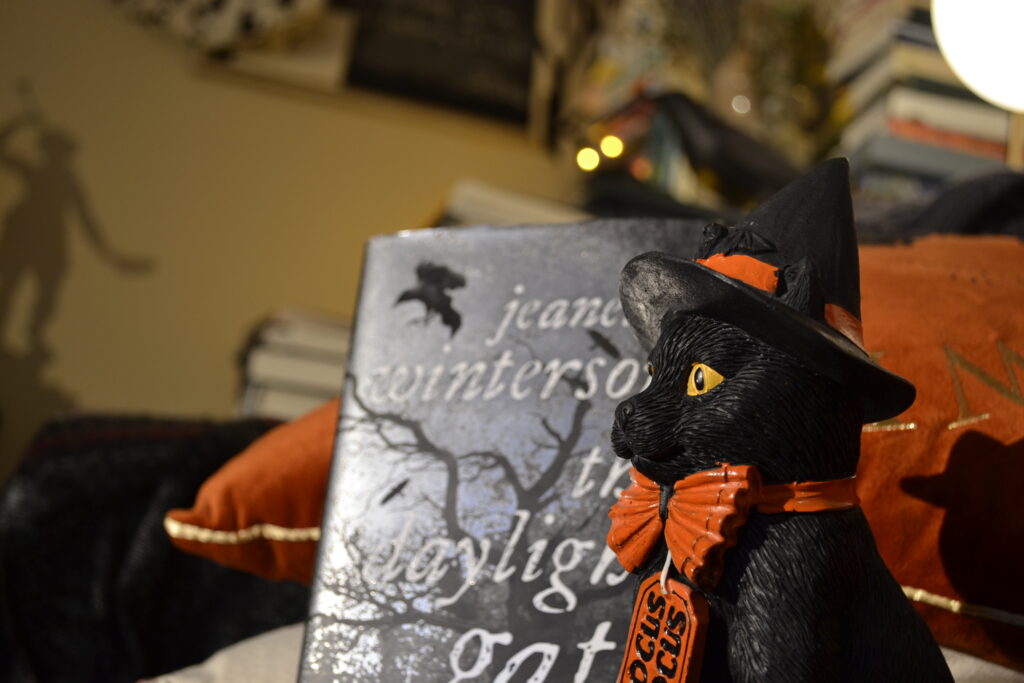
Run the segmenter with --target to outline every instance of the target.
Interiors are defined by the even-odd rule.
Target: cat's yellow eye
[[[696,396],[704,394],[720,384],[724,381],[724,377],[708,365],[701,363],[693,363],[687,383],[687,395],[692,396]]]
[[[646,368],[649,376],[653,377],[655,369],[655,366],[651,363],[647,363],[647,364]]]

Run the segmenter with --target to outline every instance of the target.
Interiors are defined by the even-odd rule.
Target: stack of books
[[[240,358],[243,384],[239,404],[239,413],[244,416],[265,417],[288,420],[301,416],[340,393],[346,368],[351,327],[343,320],[301,310],[286,309],[273,314],[254,328]]]
[[[922,0],[849,0],[837,14],[832,56],[826,68],[829,79],[840,86],[833,114],[843,129],[838,152],[850,156],[855,176],[863,184],[885,185],[887,179],[903,188],[915,186],[906,179],[916,179],[916,186],[928,186],[947,179],[972,175],[1002,167],[1005,158],[1009,121],[1008,113],[976,98],[955,75],[940,52],[933,31],[928,3]]]

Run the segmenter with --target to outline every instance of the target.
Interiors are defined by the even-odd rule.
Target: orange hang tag
[[[617,680],[621,683],[694,683],[699,680],[706,632],[709,620],[707,603],[704,597],[694,591],[687,585],[674,579],[667,579],[663,589],[660,576],[655,574],[642,582],[635,602],[623,660]]]

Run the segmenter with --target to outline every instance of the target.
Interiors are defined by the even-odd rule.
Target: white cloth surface
[[[219,651],[202,663],[148,680],[154,683],[294,683],[298,676],[304,629],[304,623],[298,623],[273,630],[242,641]]]
[[[954,679],[958,683],[1024,683],[1024,674],[979,658],[948,648],[941,648]]]
[[[305,625],[299,623],[274,630],[240,642],[218,652],[202,663],[149,680],[154,683],[293,683],[297,678]],[[1024,674],[952,649],[942,648],[943,653],[956,683],[1024,683]]]

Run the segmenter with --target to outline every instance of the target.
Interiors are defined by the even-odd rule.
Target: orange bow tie
[[[660,515],[660,486],[635,469],[630,469],[631,485],[625,489],[608,514],[613,522],[606,541],[625,569],[634,572],[643,567],[664,537],[676,568],[702,590],[710,590],[716,585],[724,568],[724,553],[736,543],[738,532],[747,519],[751,506],[763,513],[808,512],[848,509],[860,504],[854,486],[854,478],[816,482],[764,485],[756,466],[722,464],[716,468],[696,473],[676,482],[668,502],[667,520],[663,522]]]

